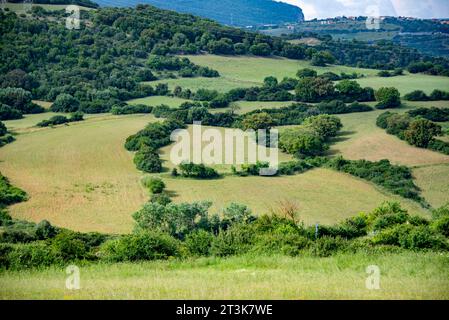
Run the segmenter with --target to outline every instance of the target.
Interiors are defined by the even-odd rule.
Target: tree
[[[331,80],[320,78],[311,78],[308,77],[300,79],[300,80],[295,90],[297,100],[305,102],[319,102],[323,100],[330,99],[334,96],[335,92],[334,86]]]
[[[351,101],[358,100],[358,98],[362,95],[363,91],[362,87],[360,85],[357,81],[349,80],[344,80],[340,81],[335,87],[336,89],[339,93],[342,99],[346,101]]]
[[[14,109],[18,110],[23,113],[37,113],[45,111],[43,108],[33,103],[32,102],[32,96],[30,92],[25,90],[21,88],[13,88],[7,87],[9,88],[0,89],[0,103],[7,105]]]
[[[278,85],[278,81],[277,78],[273,77],[274,76],[269,76],[264,79],[264,86],[270,88],[274,88]]]
[[[332,53],[328,51],[323,51],[325,52],[319,52],[313,55],[312,57],[311,64],[314,66],[327,66],[325,65],[330,64],[334,63],[336,59],[335,58],[332,54]]]
[[[305,68],[297,71],[297,74],[296,74],[298,78],[315,77],[317,77],[317,72],[315,70],[307,68]]]
[[[375,92],[375,97],[377,102],[378,102],[376,106],[378,109],[393,108],[399,107],[401,105],[400,94],[398,90],[396,88],[392,87],[383,87],[381,88]]]
[[[143,181],[144,186],[148,188],[153,194],[159,194],[163,192],[166,186],[162,179],[155,177],[146,177]]]
[[[426,119],[418,119],[411,122],[408,128],[404,133],[405,140],[412,145],[423,148],[427,148],[430,142],[437,136],[441,135],[442,131],[441,126],[434,123]]]
[[[63,93],[63,94],[58,95],[51,107],[52,112],[74,112],[79,110],[79,108],[80,104],[78,100],[72,96],[73,95]]]
[[[269,130],[275,123],[273,119],[268,113],[264,112],[259,112],[261,113],[257,113],[249,115],[244,118],[242,122],[242,126],[244,130],[246,130],[251,129],[256,131],[260,129],[264,129]]]
[[[322,137],[325,139],[336,136],[338,132],[343,126],[340,119],[338,117],[324,114],[307,118],[304,123],[305,126],[309,126]]]
[[[134,162],[139,170],[150,173],[157,173],[162,171],[162,162],[159,157],[159,156],[155,150],[147,146],[143,146],[136,154],[134,158]]]
[[[327,145],[326,145],[321,137],[313,130],[303,126],[292,129],[287,129],[281,133],[279,141],[279,148],[283,151],[296,156],[300,158],[311,156],[316,156],[321,154],[327,149]]]
[[[264,43],[258,43],[260,44],[252,45],[250,48],[250,53],[257,56],[269,56],[271,53],[271,48],[268,44]]]

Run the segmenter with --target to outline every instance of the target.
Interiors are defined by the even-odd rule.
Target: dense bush
[[[332,100],[334,101],[326,102],[322,102],[317,105],[317,107],[320,111],[320,112],[328,114],[343,114],[357,112],[366,112],[371,111],[374,109],[373,108],[367,105],[356,102],[353,103],[348,105],[343,102],[344,101],[338,100]]]
[[[115,106],[111,108],[111,113],[115,115],[119,115],[136,114],[142,113],[146,114],[147,113],[151,113],[153,109],[153,107],[141,104],[137,104],[135,105]]]
[[[211,233],[204,230],[197,230],[187,235],[185,242],[188,252],[193,256],[209,256],[211,248],[214,237]]]
[[[32,94],[28,91],[21,88],[4,88],[0,90],[0,103],[1,103],[21,112],[21,113],[25,114],[40,113],[45,111],[43,108],[37,105],[32,102]]]
[[[1,103],[0,106],[0,120],[11,120],[20,119],[24,116],[22,116],[22,112],[9,106],[5,104]]]
[[[415,90],[411,92],[405,95],[404,94],[404,99],[410,101],[428,101],[430,98],[421,90]]]
[[[157,151],[147,146],[142,146],[136,153],[134,158],[134,162],[136,166],[136,168],[142,171],[150,173],[158,173],[162,171],[162,162]]]
[[[0,136],[2,136],[6,135],[7,131],[7,129],[3,122],[0,121]]]
[[[18,203],[26,200],[27,199],[27,195],[24,191],[19,189],[20,188],[15,187],[10,184],[9,180],[0,173],[0,208],[16,203]]]
[[[400,106],[401,104],[400,95],[399,91],[395,88],[391,87],[387,88],[388,87],[382,87],[375,92],[375,97],[377,102],[378,102],[376,106],[378,109],[395,108]]]
[[[392,192],[401,196],[419,201],[424,201],[419,194],[419,188],[414,184],[411,169],[404,166],[391,165],[388,159],[375,162],[364,160],[359,160],[355,161],[351,160],[346,160],[342,158],[336,158],[328,162],[328,166],[336,170],[345,172],[370,181],[383,187]]]
[[[236,224],[225,230],[221,230],[216,237],[212,240],[211,253],[214,255],[224,257],[222,256],[226,256],[242,254],[250,250],[252,244],[253,244],[255,237],[253,230],[255,230],[251,224]]]
[[[54,112],[73,112],[78,111],[80,104],[79,100],[73,97],[72,95],[63,93],[57,96],[56,99],[52,105],[50,109]]]
[[[203,164],[185,163],[181,163],[179,166],[179,171],[182,176],[185,177],[200,179],[214,179],[220,177],[220,176],[216,170],[210,167],[208,167]]]
[[[104,260],[113,262],[134,261],[164,259],[177,256],[180,254],[178,241],[167,234],[151,231],[145,231],[123,236],[118,239],[108,241],[101,246],[100,255]]]
[[[39,127],[45,127],[63,124],[73,122],[83,121],[84,120],[84,116],[82,112],[75,112],[68,118],[64,116],[60,115],[58,115],[54,116],[47,120],[40,121],[37,125]]]
[[[430,108],[419,108],[411,110],[407,112],[411,117],[421,117],[431,121],[438,122],[444,122],[449,121],[449,109],[444,108],[440,108],[432,107]]]
[[[302,126],[296,128],[288,129],[284,130],[281,134],[279,140],[279,148],[283,151],[287,153],[292,154],[299,158],[321,155],[328,147],[324,140],[324,138],[318,135],[319,134],[309,127]]]
[[[142,178],[142,182],[145,187],[149,189],[151,193],[155,194],[159,194],[163,192],[165,188],[165,184],[162,180],[162,179],[155,177],[147,177],[149,176]]]

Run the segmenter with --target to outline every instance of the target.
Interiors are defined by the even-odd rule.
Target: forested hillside
[[[254,25],[273,24],[302,21],[304,18],[301,8],[295,6],[270,0],[172,0],[168,1],[164,0],[119,0],[115,1],[105,0],[99,0],[98,3],[102,6],[134,6],[138,4],[150,4],[159,8],[173,10],[179,12],[189,13],[212,19],[227,25],[241,26]]]

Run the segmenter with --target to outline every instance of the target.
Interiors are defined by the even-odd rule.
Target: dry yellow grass
[[[360,159],[365,159],[373,161],[384,159],[389,159],[392,163],[413,166],[445,163],[449,163],[449,156],[428,150],[414,147],[394,136],[388,134],[382,129],[376,126],[376,117],[384,111],[375,111],[373,112],[348,114],[339,116],[344,126],[342,134],[339,138],[339,142],[333,145],[330,152],[336,154],[341,154],[346,158],[355,160]]]
[[[125,139],[136,132],[154,119],[151,115],[134,115],[130,116],[111,116],[88,119],[84,122],[26,133],[17,136],[17,141],[0,149],[0,171],[9,178],[13,184],[25,190],[31,198],[26,202],[10,207],[10,211],[13,217],[36,221],[47,219],[57,225],[82,231],[129,232],[132,228],[131,214],[140,208],[147,199],[147,194],[141,187],[139,181],[141,174],[134,166],[132,153],[127,152],[123,147]]]
[[[440,165],[425,166],[413,169],[413,175],[415,176],[417,185],[422,189],[422,194],[431,205],[436,208],[442,206],[447,203],[449,203],[449,164],[444,164]]]

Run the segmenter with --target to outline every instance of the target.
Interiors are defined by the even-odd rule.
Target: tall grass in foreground
[[[47,269],[0,273],[0,299],[449,299],[449,254],[402,252],[379,255],[353,254],[339,254],[328,258],[272,256],[244,256],[228,258],[205,258],[183,261],[174,260],[137,263],[97,264],[80,266],[81,290],[65,290],[66,273],[64,269],[54,267]],[[368,275],[365,268],[370,265],[376,265],[381,269],[380,290],[368,290],[365,285]]]

